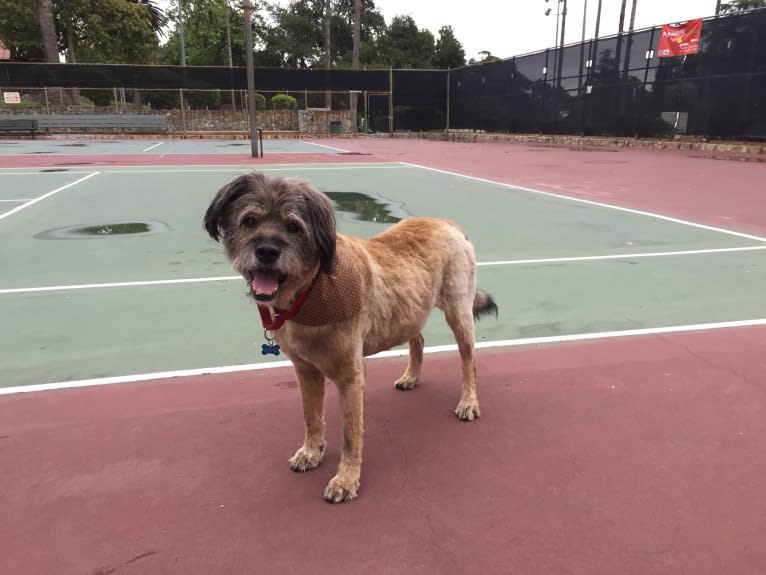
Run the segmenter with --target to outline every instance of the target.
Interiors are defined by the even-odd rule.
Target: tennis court
[[[0,537],[11,544],[0,564],[8,573],[80,573],[285,571],[310,559],[315,571],[449,573],[460,571],[582,573],[755,573],[766,566],[762,545],[766,456],[761,448],[766,425],[763,374],[766,315],[766,223],[759,191],[766,167],[664,151],[588,150],[515,144],[465,144],[361,138],[323,141],[265,140],[263,159],[250,159],[246,141],[79,140],[0,142],[0,313],[8,327],[0,332],[0,448],[11,465],[0,479],[7,518]],[[303,435],[298,389],[287,362],[261,357],[262,329],[244,286],[202,227],[202,216],[216,190],[232,177],[250,170],[308,179],[335,202],[339,231],[368,238],[400,218],[427,215],[458,220],[476,245],[480,286],[496,298],[501,316],[476,324],[482,419],[468,426],[451,416],[459,388],[459,362],[450,331],[437,311],[424,331],[427,350],[422,383],[413,394],[396,393],[392,385],[405,363],[405,347],[368,360],[365,463],[359,500],[333,509],[322,501],[321,490],[337,463],[340,424],[334,391],[327,400],[328,450],[324,465],[308,475],[291,474],[286,463]]]

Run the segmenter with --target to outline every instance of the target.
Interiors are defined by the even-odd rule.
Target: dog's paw
[[[455,408],[455,413],[459,419],[466,421],[472,421],[480,417],[480,411],[478,401],[474,400],[471,401],[461,400],[456,409]]]
[[[357,493],[359,488],[359,480],[335,475],[330,481],[324,491],[324,499],[329,502],[334,503],[339,503],[345,501],[349,501],[357,497]]]
[[[289,459],[290,467],[293,471],[300,472],[308,471],[319,466],[323,458],[324,452],[324,446],[318,449],[309,450],[304,446],[297,451],[293,457]]]
[[[411,390],[416,386],[417,382],[417,378],[406,374],[396,380],[395,385],[396,389],[403,390]]]

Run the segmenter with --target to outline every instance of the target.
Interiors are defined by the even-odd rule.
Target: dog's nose
[[[255,251],[257,259],[261,262],[267,264],[273,263],[280,255],[280,249],[274,245],[268,244],[261,244],[257,246]]]

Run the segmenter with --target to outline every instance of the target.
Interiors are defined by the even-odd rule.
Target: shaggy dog
[[[324,401],[326,377],[338,387],[342,414],[342,447],[339,469],[324,491],[325,500],[339,502],[356,498],[360,484],[363,432],[363,391],[365,380],[365,357],[407,342],[409,347],[408,366],[394,386],[403,391],[415,387],[421,370],[424,342],[421,331],[434,307],[442,309],[457,342],[462,364],[462,392],[455,413],[462,420],[470,421],[480,416],[474,356],[474,318],[498,312],[492,297],[476,289],[476,264],[473,246],[459,227],[452,222],[430,218],[411,218],[400,222],[371,239],[364,240],[337,233],[331,201],[305,181],[291,178],[268,178],[258,172],[234,178],[217,192],[205,215],[204,226],[212,238],[223,243],[226,255],[236,270],[245,278],[263,319],[266,341],[263,353],[278,353],[280,347],[293,363],[301,393],[305,425],[304,443],[289,461],[294,471],[307,471],[320,465],[325,451]]]

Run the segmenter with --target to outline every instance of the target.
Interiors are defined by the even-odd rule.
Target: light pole
[[[554,79],[558,86],[560,79],[560,72],[559,68],[562,62],[563,54],[559,54],[560,49],[563,49],[567,8],[567,0],[557,0],[557,10],[556,14],[557,18],[556,23],[556,32],[554,56]],[[551,15],[552,9],[548,8],[545,13],[546,16]],[[561,34],[559,39],[559,20],[561,17]],[[551,0],[544,0],[547,3]],[[563,4],[563,9],[560,5]]]
[[[565,0],[554,0],[557,2],[556,9],[556,27],[554,47],[554,53],[553,76],[555,81],[556,75],[558,57],[559,27],[559,20],[561,15],[561,11],[559,9],[559,5]],[[552,12],[552,8],[547,8],[544,15],[549,16]],[[551,0],[545,0],[546,4]]]

